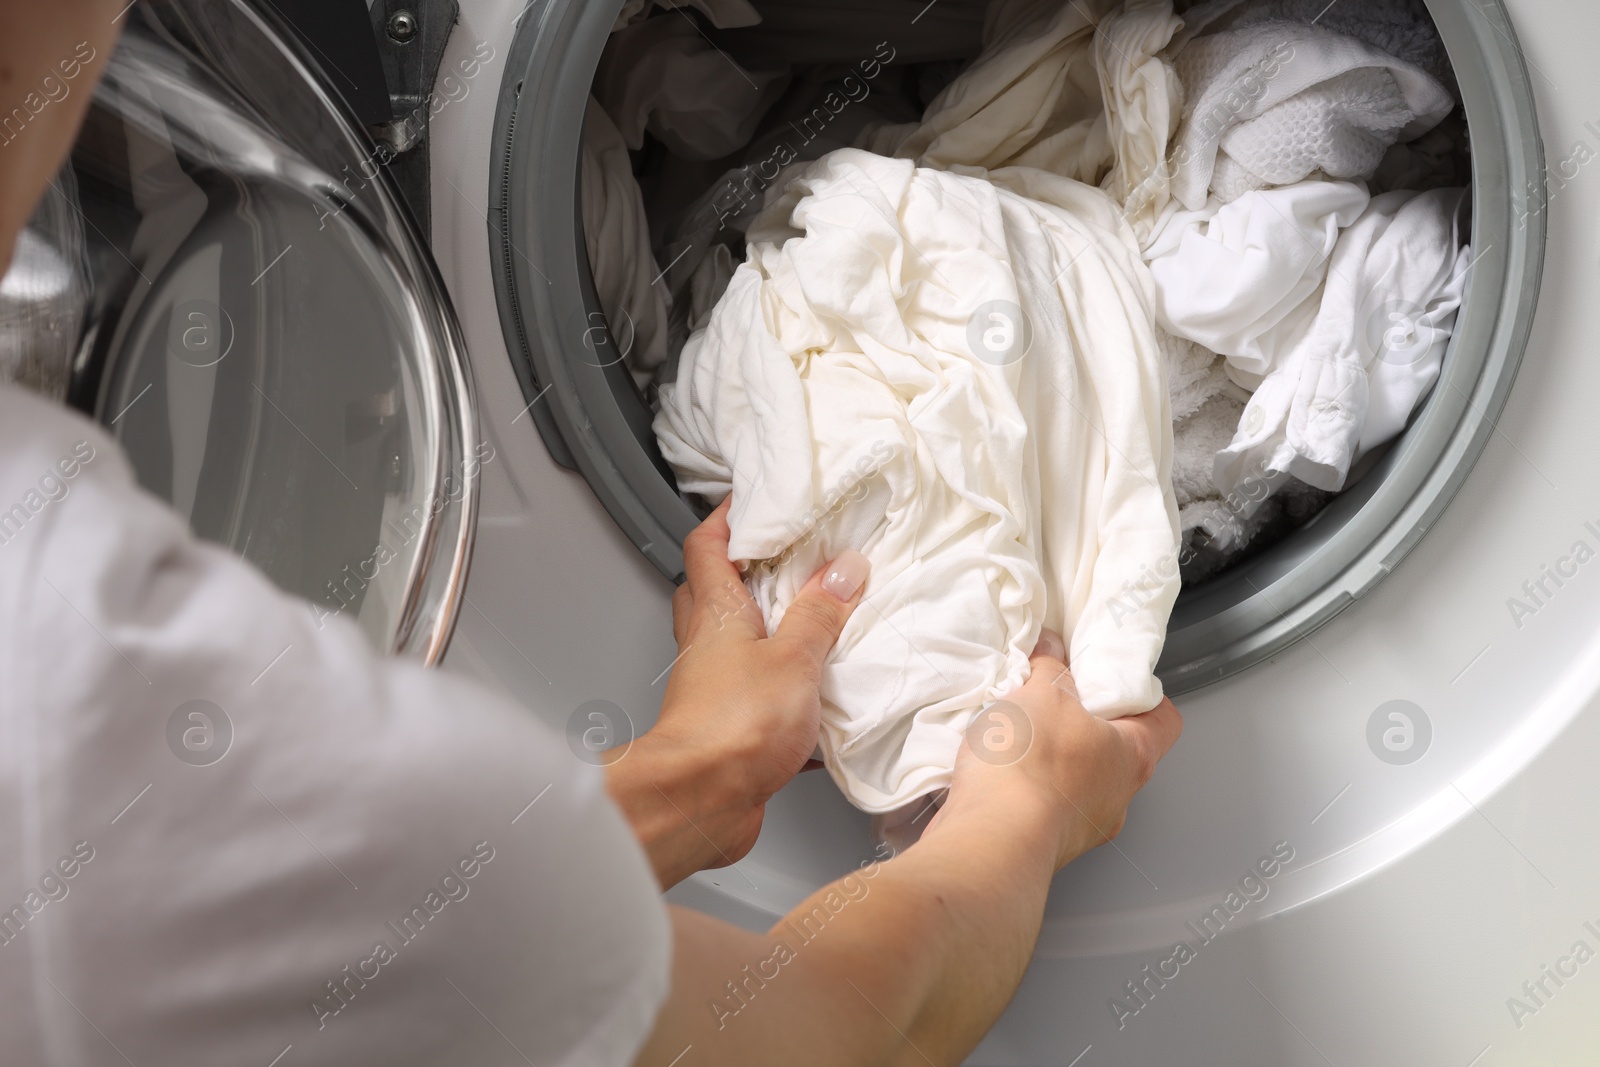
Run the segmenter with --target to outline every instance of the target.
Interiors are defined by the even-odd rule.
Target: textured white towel
[[[1193,211],[1202,208],[1210,191],[1229,201],[1249,190],[1294,183],[1320,172],[1334,178],[1369,178],[1391,145],[1416,138],[1436,126],[1456,105],[1450,93],[1431,75],[1360,40],[1296,21],[1276,18],[1192,39],[1176,54],[1175,65],[1185,91],[1184,118],[1173,153],[1172,195]]]
[[[646,129],[675,154],[686,160],[717,160],[746,145],[762,115],[789,83],[787,69],[747,70],[715,47],[688,16],[652,17],[613,33],[606,46],[593,83],[593,94],[613,119],[628,149],[640,149]]]
[[[749,250],[705,330],[689,338],[676,382],[662,389],[657,435],[685,490],[717,498],[733,489],[731,555],[749,566],[748,582],[771,625],[815,568],[848,546],[860,549],[874,562],[865,605],[852,616],[824,673],[822,749],[834,778],[852,802],[871,812],[891,811],[946,784],[964,730],[980,707],[1027,677],[1029,653],[1043,625],[1067,634],[1076,681],[1087,708],[1106,717],[1145,711],[1161,698],[1153,671],[1176,590],[1177,514],[1170,487],[1171,418],[1152,318],[1150,282],[1131,231],[1105,193],[1070,180],[1025,167],[977,175],[934,170],[845,149],[806,167],[749,228]]]
[[[639,187],[633,175],[628,152],[616,127],[592,96],[586,110],[581,155],[581,208],[586,247],[596,290],[615,342],[642,389],[667,355],[669,303],[661,286],[652,284],[659,273],[650,246],[648,223]]]
[[[1185,33],[1191,38],[1202,33],[1233,29],[1268,20],[1291,20],[1359,40],[1386,54],[1420,68],[1445,85],[1454,82],[1449,57],[1424,0],[1340,0],[1336,3],[1320,0],[1211,0],[1185,12]]]
[[[1328,495],[1286,475],[1262,475],[1224,493],[1214,482],[1215,456],[1232,442],[1250,394],[1227,378],[1225,360],[1201,346],[1158,329],[1158,338],[1167,361],[1174,428],[1172,479],[1186,551],[1182,555],[1184,581],[1199,581],[1221,569],[1259,536],[1298,526],[1322,507]]]

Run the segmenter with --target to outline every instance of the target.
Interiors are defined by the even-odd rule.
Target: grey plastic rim
[[[674,582],[683,580],[682,541],[699,520],[678,493],[654,449],[649,410],[634,394],[593,287],[581,225],[578,186],[581,134],[589,87],[621,2],[557,0],[529,11],[518,25],[500,92],[490,177],[488,221],[499,309],[508,350],[537,426],[557,463],[580,472],[620,527],[659,570]]]
[[[1473,274],[1439,382],[1405,433],[1365,475],[1305,527],[1246,563],[1183,592],[1174,611],[1159,673],[1169,694],[1189,691],[1250,667],[1304,638],[1368,592],[1412,550],[1458,492],[1495,431],[1531,329],[1544,258],[1546,219],[1521,192],[1544,188],[1544,155],[1526,66],[1501,0],[1428,0],[1459,79],[1473,147]],[[618,5],[557,0],[520,23],[501,90],[490,189],[490,233],[502,325],[518,378],[553,457],[583,475],[618,524],[665,576],[682,581],[681,541],[698,519],[672,486],[650,439],[649,412],[633,393],[604,323],[589,271],[578,208],[578,158],[588,91]]]

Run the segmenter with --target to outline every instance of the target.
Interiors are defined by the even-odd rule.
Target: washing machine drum
[[[32,353],[19,373],[40,388],[59,391],[117,436],[143,485],[187,516],[197,534],[245,556],[284,589],[309,599],[318,614],[353,617],[378,647],[432,661],[442,655],[454,622],[472,539],[479,464],[463,344],[425,248],[358,129],[281,32],[242,3],[173,2],[133,11],[72,156],[29,228],[0,303],[6,352]]]
[[[1387,575],[1439,517],[1494,432],[1531,326],[1544,251],[1544,215],[1529,206],[1543,202],[1544,171],[1530,84],[1501,0],[1427,0],[1459,83],[1472,151],[1472,240],[1476,260],[1439,381],[1404,433],[1313,520],[1261,553],[1181,592],[1158,670],[1169,694],[1183,693],[1261,662],[1327,622]],[[495,258],[503,332],[531,408],[554,458],[586,477],[622,529],[664,574],[682,579],[681,541],[698,517],[676,491],[650,432],[651,414],[631,382],[595,292],[578,212],[578,162],[586,100],[620,3],[549,0],[539,18],[522,18],[501,88],[490,194],[489,235]],[[806,10],[793,0],[756,0],[756,10],[779,17],[760,42],[767,48],[826,48],[831,30],[790,33]],[[914,56],[920,0],[908,0],[892,37],[897,50]],[[884,0],[863,10],[864,34],[895,0]],[[628,325],[610,324],[626,342]]]

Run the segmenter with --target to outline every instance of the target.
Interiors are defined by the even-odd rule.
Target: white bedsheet
[[[965,728],[982,705],[1024,680],[1039,629],[1047,625],[1066,634],[1078,688],[1089,710],[1109,717],[1149,710],[1162,696],[1153,671],[1177,588],[1177,515],[1170,487],[1171,417],[1153,322],[1151,279],[1117,204],[1097,189],[1031,168],[952,173],[847,149],[807,166],[750,226],[748,253],[704,331],[689,338],[676,382],[662,388],[656,434],[684,489],[716,499],[733,490],[731,549],[771,625],[817,566],[849,546],[865,552],[874,564],[870,582],[824,673],[822,749],[833,778],[857,807],[887,812],[945,785]]]

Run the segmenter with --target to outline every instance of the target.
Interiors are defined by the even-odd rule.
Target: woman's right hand
[[[949,824],[1024,823],[1039,835],[1040,846],[1054,849],[1057,870],[1083,853],[1118,836],[1132,798],[1150,780],[1156,766],[1182,732],[1182,717],[1168,698],[1146,713],[1108,721],[1085,712],[1064,659],[1066,647],[1059,636],[1046,630],[1035,649],[1029,682],[983,710],[968,730],[957,759],[948,797],[925,833],[930,836]]]

